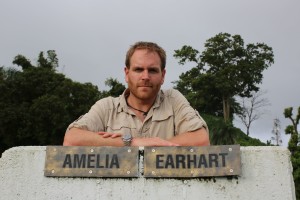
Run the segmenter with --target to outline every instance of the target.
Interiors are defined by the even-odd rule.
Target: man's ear
[[[128,74],[129,70],[125,65],[124,70],[125,76],[125,80],[128,84]]]
[[[164,83],[166,71],[165,68],[162,72],[162,76],[161,85]]]

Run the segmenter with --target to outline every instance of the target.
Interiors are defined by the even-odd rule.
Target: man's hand
[[[100,132],[96,133],[91,131],[86,130],[77,128],[74,127],[67,131],[65,135],[63,145],[66,146],[121,146],[119,147],[124,146],[122,139],[120,139],[121,134],[117,133],[112,133]]]
[[[132,143],[131,141],[131,146],[178,146],[180,145],[166,140],[164,140],[158,137],[153,137],[155,138],[133,138]]]
[[[178,144],[165,140],[159,138],[159,137],[156,137],[152,138],[133,138],[132,143],[131,141],[131,146],[179,146]],[[115,138],[120,137],[123,135],[119,133],[118,133],[98,132],[96,133],[104,138],[110,138],[108,137]]]
[[[123,135],[119,133],[115,133],[103,132],[97,132],[98,135],[102,135],[103,138],[110,138],[108,137],[115,138],[120,137]]]

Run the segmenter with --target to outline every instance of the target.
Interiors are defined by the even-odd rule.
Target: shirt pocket
[[[161,105],[161,107],[157,109],[155,109],[153,113],[152,120],[154,122],[164,121],[170,118],[173,118],[174,113],[173,112],[172,106]]]
[[[114,118],[110,118],[112,119],[108,120],[106,127],[106,132],[117,133],[122,133],[120,134],[128,133],[128,132],[132,134],[134,133],[132,132],[136,132],[136,128],[134,123],[130,122],[133,120],[131,120],[126,117],[116,117]]]
[[[152,118],[152,122],[150,130],[151,137],[158,137],[164,139],[168,139],[174,137],[175,133],[174,115],[172,109],[167,109],[169,110],[166,110],[155,113],[154,114]]]

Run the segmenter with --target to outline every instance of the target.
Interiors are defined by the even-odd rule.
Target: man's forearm
[[[111,138],[113,137],[106,137],[106,138],[93,132],[77,128],[72,128],[66,132],[64,139],[63,145],[66,146],[124,146],[123,142],[121,137]]]
[[[153,138],[133,138],[131,145],[134,146],[179,146],[179,145],[173,142],[156,137],[151,137]]]
[[[210,145],[209,138],[208,134],[205,128],[202,128],[196,131],[184,133],[178,135],[168,140],[164,140],[159,138],[133,138],[131,146],[206,146]],[[100,135],[96,133],[89,131],[77,128],[73,128],[66,132],[64,139],[63,145],[66,146],[120,146],[118,147],[124,146],[124,144],[121,137],[104,137],[104,135]]]
[[[176,136],[168,140],[170,141],[178,144],[181,146],[208,146],[210,145],[209,136],[205,128],[203,128],[196,130],[197,131],[183,133]]]

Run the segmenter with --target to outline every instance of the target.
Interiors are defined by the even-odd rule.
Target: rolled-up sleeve
[[[181,93],[176,90],[172,90],[171,96],[171,100],[174,107],[175,121],[175,131],[177,134],[194,131],[199,129],[203,127],[207,129],[208,129],[206,123],[197,111],[193,108],[191,106],[187,100]]]
[[[105,129],[105,122],[104,124],[105,119],[104,119],[106,115],[105,116],[106,109],[109,109],[110,107],[107,102],[108,99],[103,99],[98,101],[91,107],[91,108],[88,113],[85,114],[81,116],[76,120],[68,126],[67,130],[68,130],[74,127],[95,132],[104,131]]]

